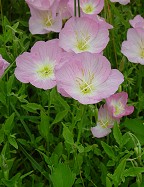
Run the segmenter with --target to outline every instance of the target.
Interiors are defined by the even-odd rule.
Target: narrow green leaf
[[[107,144],[105,142],[101,142],[103,148],[106,153],[109,157],[110,158],[114,160],[116,159],[116,157],[111,147]]]
[[[18,149],[18,145],[14,137],[9,136],[8,139],[9,143],[16,149]]]
[[[127,169],[123,172],[123,176],[126,177],[130,176],[134,177],[138,175],[139,175],[139,174],[144,172],[144,167],[134,167]]]
[[[68,127],[66,127],[63,123],[63,136],[65,140],[68,144],[73,145],[74,144],[73,135],[71,131],[70,131]]]
[[[112,184],[109,178],[107,176],[106,178],[106,187],[112,187]]]
[[[9,134],[11,131],[13,127],[14,126],[12,126],[15,114],[13,113],[6,121],[4,127],[4,131],[6,135],[10,135]]]
[[[48,174],[47,173],[39,164],[31,155],[27,153],[27,152],[23,147],[23,146],[19,144],[19,146],[21,149],[23,153],[31,163],[34,169],[37,169],[44,177],[45,175],[45,178],[49,180]]]
[[[62,111],[58,113],[57,114],[52,124],[55,124],[59,122],[67,115],[68,111],[69,110],[66,110]]]
[[[123,178],[123,174],[126,164],[126,159],[123,159],[117,167],[112,177],[113,179],[116,183],[118,186],[120,184]]]
[[[48,138],[49,130],[49,116],[47,116],[42,110],[41,113],[41,121],[39,126],[38,126],[40,133],[42,136],[42,137],[47,138]]]
[[[121,147],[122,143],[122,135],[119,128],[117,123],[114,124],[113,133],[114,137],[119,146]]]

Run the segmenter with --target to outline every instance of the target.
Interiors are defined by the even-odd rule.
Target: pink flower
[[[34,8],[41,10],[48,10],[53,4],[55,0],[25,0],[28,5]]]
[[[53,39],[55,40],[46,41],[48,42],[40,41],[36,42],[34,46],[31,48],[31,52],[30,53],[26,52],[16,58],[16,64],[17,66],[15,70],[15,75],[18,80],[24,83],[30,83],[36,87],[45,89],[45,90],[53,88],[56,84],[55,76],[54,72],[55,66],[59,61],[61,57],[62,53],[62,49],[58,47],[58,39]]]
[[[131,2],[129,1],[131,0],[109,0],[112,2],[118,2],[123,5],[125,5]]]
[[[31,15],[29,22],[29,29],[32,34],[45,34],[51,32],[51,31],[56,32],[60,32],[60,31],[62,27],[62,19],[60,15],[57,15],[56,11],[58,6],[57,2],[56,4],[55,2],[51,8],[52,9],[46,10],[39,10],[35,9],[32,7],[30,7]]]
[[[81,14],[82,16],[86,14],[92,15],[95,14],[95,15],[100,13],[102,10],[104,6],[104,0],[81,0],[80,2]],[[68,5],[70,9],[72,16],[74,15],[74,1],[70,0],[69,0]],[[77,8],[78,10],[78,7]]]
[[[113,118],[111,114],[109,112],[107,108],[107,107],[106,103],[103,107],[101,106],[98,112],[98,119],[97,124],[96,126],[91,128],[91,131],[94,137],[101,138],[108,135],[110,132],[111,134],[111,129],[114,125],[115,122],[119,122],[119,120]]]
[[[129,20],[130,23],[133,28],[143,28],[144,30],[144,17],[143,19],[140,15],[136,15],[138,16],[135,16],[133,20]]]
[[[5,60],[3,59],[1,53],[0,56],[0,78],[2,76],[5,70],[9,65],[9,63]]]
[[[122,44],[121,52],[127,57],[129,61],[135,63],[139,63],[143,65],[144,65],[144,29],[138,28],[134,29],[136,28],[130,28],[127,33],[127,41],[124,41]]]
[[[132,112],[133,114],[134,108],[133,106],[127,106],[128,94],[125,92],[120,92],[122,93],[117,93],[113,95],[112,95],[108,98],[106,100],[107,107],[109,111],[112,115],[115,118],[119,119],[124,116],[130,115]]]
[[[80,103],[85,104],[91,104],[100,102],[103,99],[108,97],[117,91],[117,90],[119,86],[123,81],[123,76],[119,71],[114,69],[113,71],[111,68],[110,63],[105,57],[100,55],[101,54],[93,54],[84,52],[86,53],[76,54],[71,57],[68,56],[67,61],[65,64],[56,70],[56,77],[58,89],[59,92],[66,96],[67,95],[79,101]]]
[[[79,18],[71,18],[66,22],[65,26],[61,31],[59,35],[59,44],[65,51],[70,52],[80,53],[83,52],[100,53],[106,46],[109,40],[109,32],[107,28],[102,27],[100,23],[98,23],[92,19],[91,19],[87,17],[83,17]]]
[[[57,9],[57,13],[61,16],[62,19],[69,19],[71,16],[71,14],[69,10],[68,3],[69,0],[60,0],[59,5]]]

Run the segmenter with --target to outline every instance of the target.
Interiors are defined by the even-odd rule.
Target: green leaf
[[[4,127],[4,131],[6,135],[10,135],[9,134],[11,131],[13,127],[14,126],[12,126],[15,114],[13,113],[6,121]]]
[[[40,133],[42,136],[42,137],[47,138],[48,138],[49,132],[49,116],[47,116],[42,110],[41,113],[41,121],[39,126],[38,126]]]
[[[58,113],[57,114],[52,124],[55,124],[59,122],[67,115],[68,111],[69,110],[66,110],[62,111]]]
[[[142,146],[143,144],[144,146],[144,132],[143,134],[144,130],[144,121],[139,119],[126,119],[124,123],[122,124],[132,132],[133,132],[133,135],[134,133],[140,142]]]
[[[18,149],[18,145],[14,137],[9,136],[8,139],[9,143],[15,148]]]
[[[50,177],[52,181],[54,187],[72,187],[74,183],[76,176],[76,174],[71,171],[69,167],[68,165],[67,167],[67,165],[63,163],[59,163],[57,167],[55,168],[54,169]]]
[[[109,145],[104,142],[101,142],[103,148],[106,153],[109,157],[110,158],[114,160],[116,160],[116,157],[112,149]]]
[[[114,124],[113,133],[114,137],[119,146],[121,147],[122,143],[122,135],[120,131],[119,127],[117,123]]]
[[[4,105],[6,106],[6,97],[4,93],[0,93],[0,102]]]
[[[144,138],[144,132],[143,134],[144,130],[144,121],[143,121],[139,119],[126,119],[123,124],[123,125],[135,134],[135,133],[143,136]]]
[[[126,177],[130,176],[134,177],[138,175],[139,175],[139,174],[144,172],[144,167],[134,167],[127,169],[123,172],[123,176]]]
[[[68,127],[66,127],[63,123],[63,136],[65,140],[68,144],[73,145],[74,144],[73,135],[71,131],[70,131]]]
[[[107,176],[106,178],[106,187],[112,187],[112,184],[109,178]]]
[[[126,159],[123,159],[117,167],[113,175],[112,174],[112,178],[115,184],[118,185],[120,184],[123,178],[123,174],[126,164]]]
[[[15,78],[14,74],[12,75],[11,75],[7,83],[7,92],[9,95],[12,89],[13,83]]]
[[[41,166],[32,156],[28,153],[27,152],[23,147],[23,146],[19,144],[19,146],[21,149],[23,153],[26,157],[31,163],[34,169],[37,169],[44,177],[45,175],[45,178],[49,180],[48,174]]]
[[[0,131],[0,145],[4,140],[4,128],[1,128]]]

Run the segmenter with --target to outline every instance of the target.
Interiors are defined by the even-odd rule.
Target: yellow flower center
[[[43,21],[45,26],[47,27],[51,27],[52,26],[54,22],[52,16],[52,14],[47,14],[49,15],[44,16]]]
[[[141,58],[144,58],[144,49],[142,49],[140,54]]]
[[[82,40],[79,40],[77,44],[77,46],[78,50],[82,51],[86,51],[88,48],[87,42]]]
[[[93,4],[89,4],[85,5],[85,7],[83,8],[83,12],[87,14],[89,14],[93,13],[94,9],[95,8],[91,5]]]
[[[87,51],[89,48],[90,35],[80,32],[80,34],[79,36],[77,32],[76,35],[77,44],[76,42],[76,48],[79,52],[83,51]]]
[[[124,111],[124,108],[121,102],[118,102],[115,106],[115,110],[114,115],[116,116],[120,114]]]
[[[37,70],[38,75],[42,78],[49,78],[53,76],[54,75],[54,71],[53,73],[54,69],[52,65],[46,65],[40,68],[38,69],[40,70]]]
[[[87,81],[84,80],[84,77],[83,79],[81,78],[77,78],[76,81],[78,83],[78,87],[79,87],[81,93],[85,95],[88,94],[92,93],[94,90],[93,82],[92,82],[94,78],[94,77],[93,73],[92,76],[89,72],[89,77]],[[84,76],[83,70],[82,73]]]

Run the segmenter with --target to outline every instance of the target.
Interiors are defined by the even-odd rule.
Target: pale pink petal
[[[111,134],[111,129],[109,128],[103,128],[99,125],[95,126],[97,127],[93,127],[92,126],[91,131],[94,137],[99,138],[100,138],[107,136],[110,132]]]
[[[0,55],[0,77],[1,77],[6,69],[10,64],[4,59],[3,58],[1,54]]]
[[[141,15],[136,15],[138,16],[135,16],[133,20],[129,20],[130,23],[133,28],[144,28],[144,18],[141,17]]]
[[[131,0],[109,0],[112,2],[118,2],[123,5],[125,5],[131,2],[129,1]]]

